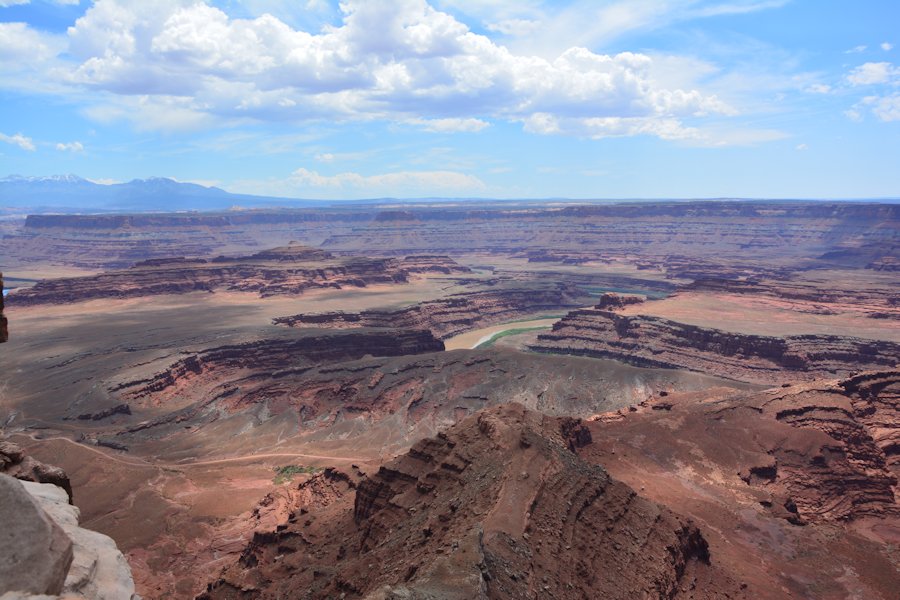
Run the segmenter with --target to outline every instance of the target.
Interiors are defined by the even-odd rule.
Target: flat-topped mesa
[[[885,249],[895,244],[900,215],[898,205],[820,202],[754,202],[707,201],[599,204],[576,206],[541,206],[524,202],[423,205],[412,204],[395,211],[382,206],[250,210],[209,213],[114,215],[30,215],[21,231],[0,241],[0,255],[33,261],[37,256],[58,263],[99,268],[123,267],[137,260],[182,254],[213,256],[238,248],[255,249],[301,239],[337,254],[375,253],[393,256],[417,254],[499,254],[526,257],[533,251],[535,259],[578,263],[587,260],[625,259],[681,277],[710,276],[722,273],[722,262],[741,263],[754,272],[772,269],[773,259],[815,260],[829,251],[845,249],[864,240],[873,247]],[[879,264],[872,268],[888,268],[891,263]],[[736,276],[747,270],[742,268],[732,271]],[[870,262],[884,259],[875,255]],[[709,256],[719,265],[709,264]]]
[[[410,255],[402,259],[403,269],[410,273],[440,273],[444,274],[469,273],[473,272],[470,268],[459,264],[447,255]]]
[[[3,313],[4,305],[3,282],[2,273],[0,273],[0,343],[8,341],[8,323],[6,318]]]
[[[287,262],[322,261],[333,259],[334,255],[322,249],[308,246],[292,241],[289,245],[262,251],[242,259],[224,259],[227,260],[245,260],[249,261],[260,260],[267,260]]]
[[[561,251],[557,251],[552,249],[541,249],[525,251],[525,256],[529,263],[559,263],[567,265],[579,265],[591,262],[611,262],[607,259],[603,258],[602,253]]]
[[[607,292],[602,295],[599,302],[593,308],[601,310],[613,311],[622,309],[630,305],[640,304],[645,301],[643,297],[631,295],[623,295]]]
[[[424,439],[359,483],[356,493],[326,507],[297,514],[265,539],[261,535],[201,598],[206,600],[237,597],[240,592],[261,599],[291,596],[292,591],[303,590],[306,598],[434,598],[462,600],[550,597],[566,600],[599,597],[617,599],[642,597],[671,598],[691,583],[713,586],[705,590],[745,597],[734,579],[711,564],[707,541],[692,523],[649,501],[611,477],[603,469],[580,460],[568,447],[573,440],[590,443],[573,420],[550,418],[511,404],[481,411],[433,438]]]
[[[160,258],[156,258],[140,261],[135,263],[132,268],[139,269],[157,267],[163,267],[184,266],[206,264],[209,262],[205,259],[199,258],[191,258],[180,256],[181,257]]]
[[[357,313],[333,312],[328,313],[304,314],[276,318],[273,322],[294,327],[323,327],[340,329],[354,327],[393,328],[397,327],[426,329],[442,340],[476,328],[503,322],[517,317],[549,311],[567,310],[584,304],[585,297],[576,287],[564,284],[555,284],[550,286],[516,289],[499,289],[455,294],[444,298],[424,302],[399,310],[368,310]]]
[[[848,306],[865,313],[868,317],[900,319],[900,299],[895,292],[896,282],[886,279],[877,284],[872,284],[859,286],[834,284],[830,285],[823,281],[814,282],[779,279],[737,279],[721,277],[705,277],[681,287],[678,292],[689,292],[751,296],[755,298],[770,298],[783,301],[788,305],[800,311],[827,314],[846,311]]]
[[[336,257],[325,251],[297,244],[293,244],[243,257],[217,257],[209,260],[183,257],[147,259],[127,269],[106,272],[93,276],[43,280],[29,288],[17,291],[13,303],[20,305],[66,303],[105,298],[119,299],[164,294],[181,294],[202,291],[213,292],[222,290],[258,293],[262,297],[281,295],[299,295],[311,289],[362,287],[378,284],[405,284],[412,276],[426,273],[433,274],[468,273],[469,269],[446,257],[376,258]]]
[[[552,331],[538,336],[537,342],[529,347],[533,351],[613,359],[639,366],[692,370],[742,381],[771,384],[786,380],[805,381],[837,375],[844,376],[856,371],[889,368],[900,363],[900,344],[886,341],[823,335],[800,335],[780,337],[752,335],[690,325],[651,316],[627,316],[604,310],[585,309],[572,312],[554,325]]]

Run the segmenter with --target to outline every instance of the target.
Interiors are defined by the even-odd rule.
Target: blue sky
[[[159,175],[252,194],[339,199],[378,197],[520,197],[619,198],[761,197],[825,198],[900,197],[900,3],[895,0],[574,0],[566,2],[466,0],[267,0],[80,0],[0,0],[0,175],[74,173],[104,183]]]

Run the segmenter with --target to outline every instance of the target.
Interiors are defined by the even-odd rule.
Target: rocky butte
[[[672,597],[684,583],[718,579],[719,587],[738,594],[739,584],[710,563],[708,544],[693,523],[640,496],[601,468],[581,461],[573,451],[592,440],[584,425],[575,420],[548,418],[513,404],[486,411],[467,419],[437,437],[417,442],[408,452],[356,482],[349,475],[342,495],[328,502],[304,505],[274,533],[257,535],[238,560],[201,598],[261,598],[292,597],[437,598],[454,599],[547,597],[572,598],[597,597],[630,598],[651,591],[660,597]]]

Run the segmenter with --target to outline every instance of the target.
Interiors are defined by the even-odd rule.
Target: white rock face
[[[134,584],[130,567],[112,539],[105,535],[78,527],[79,509],[69,504],[66,492],[56,485],[27,482],[21,482],[44,510],[62,529],[73,542],[73,560],[64,584],[62,598],[84,598],[90,600],[139,600],[134,591]],[[0,600],[12,600],[3,595]]]
[[[0,475],[0,593],[11,590],[34,594],[59,593],[73,559],[73,544],[65,532],[42,508],[39,502],[29,492],[20,481],[6,475]],[[67,499],[66,493],[60,489],[63,497]]]

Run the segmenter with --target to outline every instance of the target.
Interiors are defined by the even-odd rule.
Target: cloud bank
[[[61,50],[58,38],[14,22],[0,28],[0,57],[14,61],[27,48],[32,56],[16,68],[30,71],[31,79],[46,79],[45,84],[92,92],[94,100],[85,113],[99,121],[132,120],[138,128],[178,130],[249,121],[282,122],[378,120],[410,124],[438,133],[477,132],[496,120],[521,123],[528,132],[584,136],[649,135],[671,140],[697,137],[697,129],[684,123],[707,115],[734,115],[734,110],[715,96],[696,89],[666,88],[650,76],[654,59],[640,53],[599,54],[575,46],[550,59],[513,52],[422,0],[351,0],[341,3],[342,22],[314,33],[298,30],[269,14],[242,20],[197,0],[99,0],[68,30]],[[18,72],[0,79],[11,87]],[[513,22],[505,27],[527,28],[527,24]]]

